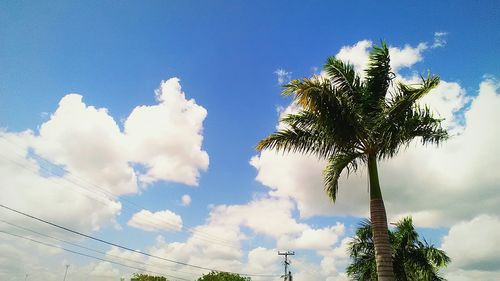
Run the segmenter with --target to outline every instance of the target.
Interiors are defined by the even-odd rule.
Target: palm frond
[[[292,126],[274,133],[263,139],[258,143],[256,149],[259,151],[266,149],[275,150],[285,152],[296,152],[308,154],[313,154],[321,158],[326,158],[337,152],[338,149],[336,144],[330,142],[324,131],[302,128],[296,126]]]
[[[377,107],[379,107],[380,103],[384,100],[391,81],[394,77],[394,73],[391,72],[389,50],[385,42],[381,42],[381,47],[374,45],[370,53],[368,67],[365,72],[366,72],[367,104],[369,107],[369,112],[377,111]]]
[[[417,101],[423,97],[438,85],[441,79],[437,76],[432,76],[431,77],[429,73],[426,79],[422,78],[422,84],[418,87],[413,86],[404,84],[400,82],[396,88],[396,92],[387,102],[387,109],[385,113],[388,122],[392,122],[396,120],[405,114],[412,109]]]
[[[326,64],[324,65],[324,69],[327,74],[331,82],[337,90],[347,93],[354,99],[359,100],[362,89],[362,83],[360,77],[356,73],[352,65],[344,62],[332,56],[328,58]]]
[[[352,172],[356,171],[358,167],[357,161],[362,159],[363,154],[358,152],[353,152],[349,153],[338,153],[334,155],[329,159],[327,164],[323,172],[324,176],[324,186],[327,193],[333,202],[335,202],[337,196],[338,188],[338,181],[343,171],[346,170],[348,175]]]
[[[427,241],[424,240],[424,243],[422,243],[422,247],[426,256],[435,266],[440,267],[444,267],[450,263],[451,261],[450,257],[442,250],[434,247],[434,245],[429,245]]]
[[[416,281],[424,280],[427,281],[444,281],[445,279],[439,275],[439,269],[444,267],[450,262],[449,258],[442,250],[436,249],[433,245],[429,245],[425,240],[421,242],[413,225],[411,217],[407,217],[398,221],[394,229],[389,231],[392,251],[394,269],[396,280],[401,281],[407,280]],[[376,274],[375,258],[372,229],[371,224],[369,220],[363,220],[358,227],[354,236],[348,246],[348,251],[352,261],[346,271],[351,280],[377,280],[376,275],[371,275],[374,271]],[[372,279],[368,276],[373,276]]]
[[[296,116],[292,115],[286,117],[281,121],[286,122],[297,123],[297,119],[303,121],[307,119],[308,126],[315,124],[317,130],[322,130],[326,132],[333,142],[334,140],[338,147],[345,145],[352,145],[359,144],[359,136],[366,135],[365,128],[362,124],[361,112],[359,104],[353,102],[353,99],[348,92],[336,89],[330,80],[324,79],[310,79],[306,78],[302,80],[294,80],[285,86],[284,94],[293,94],[294,101],[302,108],[302,112]]]
[[[420,138],[421,144],[439,144],[449,138],[449,136],[446,129],[442,128],[442,119],[436,118],[428,107],[424,106],[414,106],[413,110],[408,110],[405,115],[392,122],[384,122],[380,129],[381,135],[379,146],[380,147],[379,154],[379,158],[389,158],[398,153],[401,147],[406,147],[414,138]]]
[[[374,244],[372,233],[371,222],[366,219],[361,222],[357,228],[355,237],[349,242],[348,249],[349,254],[353,262],[347,267],[346,272],[349,277],[353,280],[361,280],[368,281],[377,280],[376,273],[377,272],[376,268]]]

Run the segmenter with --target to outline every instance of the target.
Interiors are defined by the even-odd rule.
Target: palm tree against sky
[[[433,281],[446,280],[438,275],[438,270],[446,266],[451,261],[445,252],[430,245],[425,241],[420,241],[419,236],[412,223],[411,217],[407,217],[397,222],[394,230],[388,232],[392,249],[393,262],[396,280],[401,281],[415,280],[416,281]],[[348,276],[354,280],[361,281],[370,281],[377,280],[377,276],[371,222],[365,219],[360,225],[356,232],[356,235],[350,243],[348,251],[353,262],[348,266],[347,271]]]
[[[257,146],[257,150],[272,149],[280,151],[313,154],[328,161],[324,171],[324,183],[326,192],[333,201],[337,199],[338,181],[342,171],[354,172],[360,164],[367,164],[370,187],[370,214],[373,225],[373,237],[375,247],[378,281],[394,280],[394,276],[388,232],[386,213],[378,176],[377,161],[392,157],[415,138],[419,138],[423,144],[440,142],[448,138],[448,133],[441,126],[441,119],[435,118],[427,107],[418,104],[418,100],[439,84],[439,77],[429,75],[418,85],[408,85],[394,81],[395,75],[391,70],[388,46],[382,42],[381,47],[373,46],[369,56],[369,63],[365,73],[365,79],[361,79],[352,66],[334,57],[329,57],[324,67],[326,75],[292,81],[284,86],[283,95],[293,95],[293,100],[300,108],[297,113],[289,114],[280,120],[285,127],[261,140]]]

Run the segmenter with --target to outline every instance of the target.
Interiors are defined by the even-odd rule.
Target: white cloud
[[[500,244],[497,243],[500,236],[500,218],[495,216],[485,215],[479,215],[471,220],[459,222],[451,227],[447,235],[443,238],[442,247],[453,261],[452,267],[470,270],[496,271],[500,262],[500,258],[498,254],[500,251]],[[497,273],[500,278],[500,271]]]
[[[458,116],[457,115],[471,99],[466,95],[466,91],[458,83],[454,82],[441,81],[439,85],[428,93],[422,100],[422,104],[428,105],[435,113],[438,117],[444,118],[443,123],[444,126],[453,132],[463,129]]]
[[[244,205],[222,205],[214,207],[211,212],[209,217],[209,221],[211,225],[236,226],[245,226],[250,228],[257,233],[276,238],[286,234],[300,232],[307,229],[307,225],[299,223],[293,218],[292,213],[294,206],[291,201],[283,199],[269,197],[260,199],[254,200]]]
[[[28,131],[18,133],[0,132],[3,157],[0,161],[0,174],[4,175],[0,181],[0,190],[6,201],[14,207],[67,225],[85,229],[97,229],[106,222],[112,222],[115,215],[119,213],[121,206],[113,196],[104,195],[101,189],[105,189],[115,195],[134,193],[138,191],[136,173],[130,163],[139,162],[145,165],[146,174],[139,177],[149,183],[156,180],[167,180],[181,182],[188,184],[196,184],[199,174],[197,169],[206,169],[208,164],[208,154],[201,150],[202,134],[202,124],[207,111],[192,100],[187,100],[181,91],[178,79],[172,78],[162,83],[157,93],[159,104],[155,106],[137,107],[127,119],[124,134],[105,108],[98,108],[84,104],[81,95],[69,94],[62,98],[57,109],[51,116],[49,120],[40,125],[38,134]],[[35,160],[34,156],[38,155],[48,160]],[[63,167],[68,173],[50,163]],[[75,221],[75,217],[83,218]]]
[[[33,147],[36,153],[58,165],[64,166],[68,171],[86,179],[119,195],[137,192],[137,180],[136,173],[130,164],[131,162],[142,164],[146,172],[139,175],[139,180],[146,184],[160,180],[173,181],[196,186],[200,171],[208,168],[208,154],[201,149],[203,124],[207,111],[192,100],[187,100],[176,77],[162,82],[156,93],[158,104],[149,106],[137,106],[124,122],[124,134],[105,108],[96,108],[82,103],[82,95],[70,94],[62,98],[58,108],[48,121],[40,126],[39,135],[33,138]]]
[[[157,231],[161,230],[170,231],[180,231],[182,228],[182,219],[180,216],[169,210],[158,211],[153,213],[147,210],[141,210],[133,215],[131,219],[126,223],[130,226],[142,229],[148,231]]]
[[[426,43],[419,43],[415,48],[409,45],[405,45],[403,48],[393,47],[389,47],[389,52],[391,61],[390,64],[393,72],[397,73],[401,69],[410,67],[416,63],[422,61],[423,57],[422,58],[422,53],[428,48]]]
[[[438,48],[443,47],[447,44],[446,37],[449,34],[446,32],[435,32],[434,35],[434,40],[432,45],[431,48]]]
[[[257,169],[257,175],[256,180],[270,188],[270,195],[274,196],[294,199],[300,212],[300,217],[309,217],[317,215],[347,215],[366,216],[368,212],[368,208],[366,202],[368,202],[368,194],[366,191],[366,179],[362,177],[364,170],[359,170],[359,176],[349,176],[350,188],[345,188],[346,178],[341,178],[339,193],[335,204],[327,197],[323,187],[322,172],[326,162],[313,156],[296,153],[291,153],[285,154],[266,150],[251,158],[250,164]]]
[[[340,51],[337,53],[336,58],[348,62],[353,65],[355,69],[361,77],[364,77],[364,73],[363,69],[365,68],[368,63],[369,50],[373,44],[371,40],[362,40],[351,46],[346,46],[342,47]]]
[[[182,91],[178,78],[172,78],[161,83],[160,88],[155,92],[159,104],[150,106],[139,106],[134,109],[125,122],[125,133],[131,154],[131,160],[142,164],[147,168],[147,172],[138,176],[142,182],[149,183],[159,180],[165,180],[178,182],[190,185],[197,185],[200,171],[207,170],[209,163],[209,158],[207,152],[203,151],[201,147],[203,139],[202,133],[204,120],[207,115],[207,111],[192,99],[188,100]]]
[[[279,68],[273,73],[276,74],[278,83],[280,85],[284,85],[282,84],[287,83],[290,81],[292,73],[285,70],[281,68]]]
[[[492,271],[470,270],[463,270],[459,269],[454,271],[445,273],[445,277],[447,280],[460,281],[480,280],[483,281],[496,281],[500,280],[500,272],[496,271]]]
[[[248,252],[248,259],[249,271],[258,273],[265,272],[275,272],[279,270],[278,268],[280,264],[280,256],[277,255],[277,249],[269,249],[262,247],[258,247],[253,249]],[[273,268],[275,270],[269,270]]]
[[[110,279],[116,280],[120,277],[120,273],[118,269],[114,268],[111,263],[107,262],[98,262],[89,274],[91,276],[95,279],[100,280],[112,280]]]
[[[348,62],[353,65],[355,69],[362,78],[364,77],[364,69],[367,67],[369,59],[369,53],[372,47],[373,42],[369,40],[362,40],[351,46],[345,46],[337,53],[336,58]],[[423,42],[414,47],[406,45],[402,48],[389,46],[389,52],[391,60],[391,67],[393,72],[398,73],[399,70],[410,67],[423,59],[422,54],[427,48],[427,43]]]
[[[59,176],[49,175],[40,175],[41,166],[33,159],[28,157],[28,145],[33,137],[30,131],[16,134],[5,133],[0,133],[0,183],[0,192],[2,196],[2,202],[10,207],[59,224],[72,228],[85,231],[96,230],[102,226],[114,222],[114,218],[121,211],[121,204],[113,199],[88,191],[88,187],[82,184],[77,186],[69,175]],[[49,227],[38,224],[34,224],[33,220],[24,217],[2,209],[3,218],[19,225],[34,227],[38,229],[42,228],[47,231],[53,231]]]
[[[181,202],[182,206],[188,206],[190,205],[192,201],[191,197],[187,194],[184,194],[181,198]]]
[[[350,261],[350,256],[349,258],[348,251],[349,243],[351,242],[351,238],[346,237],[341,241],[340,245],[339,245],[331,250],[322,252],[323,258],[320,265],[324,276],[334,276],[338,275],[338,278],[341,280],[347,279],[343,273],[345,269]],[[338,269],[341,269],[339,273]]]
[[[338,241],[339,237],[344,234],[344,225],[337,222],[337,225],[323,228],[319,229],[307,229],[302,232],[298,235],[283,235],[278,238],[277,247],[281,249],[307,249],[320,251],[323,250],[330,250]]]
[[[107,109],[88,106],[82,102],[82,96],[75,94],[69,94],[62,98],[56,111],[51,116],[49,120],[40,126],[39,135],[34,138],[33,146],[36,153],[55,164],[64,166],[68,171],[88,180],[119,195],[138,191],[135,173],[128,163],[128,155],[124,137],[115,121],[108,113]]]

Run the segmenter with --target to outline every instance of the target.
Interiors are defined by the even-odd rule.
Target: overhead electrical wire
[[[44,242],[38,240],[23,236],[12,233],[6,231],[0,230],[0,233],[2,233],[19,238],[23,239],[49,247],[60,249],[71,253],[90,258],[126,267],[144,272],[152,273],[156,275],[159,275],[185,281],[192,281],[192,280],[168,274],[153,271],[142,268],[137,267],[128,265],[118,262],[94,256],[79,252],[69,249],[56,245]]]
[[[14,209],[3,204],[0,204],[0,207],[10,211],[30,218],[49,225],[86,238],[96,241],[125,250],[136,253],[153,258],[177,264],[200,269],[219,272],[223,272],[236,274],[244,276],[257,277],[277,277],[280,275],[262,274],[257,274],[241,273],[222,270],[201,266],[178,261],[172,259],[166,258],[136,250],[129,247],[118,244],[111,242],[68,228],[37,217],[18,210]]]
[[[70,245],[86,250],[90,251],[107,256],[122,260],[152,267],[159,269],[159,267],[143,262],[123,257],[115,255],[88,247],[72,242],[52,236],[35,230],[24,227],[2,219],[0,219],[0,223],[1,222],[19,229],[36,234],[36,235],[48,238]],[[180,273],[191,274],[199,274],[199,272],[195,272],[191,271],[189,272],[176,269],[169,269],[167,270]]]

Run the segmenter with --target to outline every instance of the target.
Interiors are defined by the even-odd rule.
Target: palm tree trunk
[[[368,159],[368,169],[370,184],[370,212],[375,250],[377,270],[378,281],[393,281],[395,280],[391,250],[389,239],[386,213],[378,178],[377,162],[376,155],[369,154]]]

